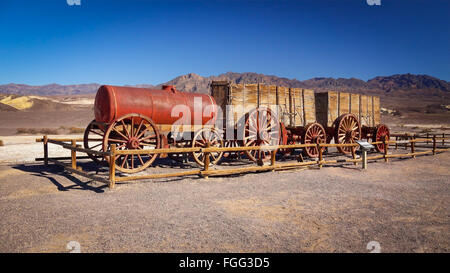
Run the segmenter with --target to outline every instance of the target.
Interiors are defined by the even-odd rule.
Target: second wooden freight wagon
[[[380,102],[379,97],[333,91],[322,93],[317,93],[310,89],[290,88],[281,86],[258,84],[237,84],[226,81],[212,81],[211,86],[211,94],[224,112],[222,121],[224,126],[233,126],[240,123],[245,123],[245,129],[241,137],[237,131],[233,139],[239,139],[238,145],[249,146],[268,144],[272,145],[276,142],[283,144],[304,143],[329,143],[334,137],[335,143],[352,143],[361,138],[370,138],[374,141],[381,141],[390,134],[387,126],[380,124]],[[257,123],[250,121],[260,115],[267,117],[266,121],[273,128],[279,125],[277,136],[271,135]],[[251,160],[261,160],[268,159],[270,151],[253,151],[246,153]],[[318,157],[318,149],[312,147],[303,149],[304,154],[311,157]],[[345,154],[352,152],[351,147],[343,147],[338,150]],[[260,132],[252,138],[249,132],[253,130]],[[383,145],[375,146],[379,151],[383,151]],[[227,106],[232,106],[231,112],[227,111]]]

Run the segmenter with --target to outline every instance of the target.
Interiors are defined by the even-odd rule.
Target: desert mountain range
[[[253,73],[240,73],[228,72],[220,75],[205,77],[192,73],[177,77],[167,82],[155,86],[147,84],[132,85],[136,87],[160,87],[164,84],[176,85],[177,89],[187,92],[202,93],[209,93],[208,84],[214,80],[225,80],[237,83],[261,83],[292,87],[296,87],[312,89],[319,91],[331,90],[364,93],[378,93],[381,95],[388,95],[427,96],[450,97],[450,82],[426,75],[400,74],[389,76],[379,76],[367,81],[355,78],[332,78],[318,77],[302,81],[269,75]],[[10,83],[12,84],[0,85],[0,93],[6,94],[27,95],[67,95],[92,94],[96,92],[100,84],[96,83],[72,85],[65,85],[53,84],[37,86]]]

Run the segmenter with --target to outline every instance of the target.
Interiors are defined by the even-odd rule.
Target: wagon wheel
[[[108,150],[111,144],[116,144],[116,150],[128,150],[132,149],[147,150],[151,150],[160,148],[160,140],[159,133],[154,123],[146,116],[138,114],[128,114],[121,117],[117,120],[111,123],[105,134],[103,142],[103,150]],[[116,155],[116,169],[122,172],[129,173],[133,173],[141,171],[148,167],[156,158],[158,154],[137,154],[133,155]]]
[[[103,140],[105,131],[105,127],[101,125],[94,120],[89,123],[89,124],[86,128],[84,134],[83,142],[84,146],[85,149],[89,149],[97,151],[103,151]],[[91,154],[88,154],[89,158],[90,158],[97,164],[105,164],[106,162],[105,158],[103,157],[99,158],[95,155]]]
[[[222,156],[225,158],[240,158],[243,153],[241,152],[224,152]],[[228,140],[224,141],[224,147],[241,147],[239,141],[235,140]]]
[[[189,158],[184,155],[186,154],[180,153],[168,153],[168,157],[173,160],[177,162],[184,163],[186,159],[188,159]],[[185,148],[190,146],[190,142],[188,141],[185,141],[181,142],[177,142],[175,145],[176,148]]]
[[[311,123],[306,126],[304,135],[302,138],[302,143],[305,144],[313,144],[326,143],[327,139],[327,136],[325,130],[323,126],[317,123]],[[308,156],[312,158],[315,158],[319,156],[319,150],[315,147],[306,147],[303,149],[303,153]],[[325,149],[325,147],[321,147],[322,151],[322,153]]]
[[[337,144],[351,144],[356,142],[354,141],[361,139],[361,127],[358,120],[355,115],[351,114],[344,114],[339,117],[335,122],[334,132],[335,142]],[[338,151],[344,154],[348,154],[352,152],[352,149],[357,149],[354,147],[337,147]]]
[[[275,146],[279,144],[280,134],[279,129],[280,131],[278,120],[269,109],[260,108],[249,113],[245,121],[244,134],[242,139],[243,145],[247,147],[254,146]],[[267,149],[262,149],[258,150],[250,150],[245,152],[249,159],[256,162],[259,161],[265,161],[270,159],[271,150]]]
[[[223,141],[221,136],[217,130],[209,128],[202,128],[196,132],[193,138],[191,146],[193,148],[199,147],[206,148],[208,141],[211,147],[219,147],[217,148],[223,147]],[[210,158],[210,166],[217,164],[220,160],[224,152],[213,152],[209,154]],[[196,163],[200,165],[200,166],[204,166],[204,153],[200,152],[192,152],[192,155]]]
[[[384,124],[380,124],[376,127],[375,132],[372,136],[372,141],[375,142],[384,141],[387,136],[388,141],[389,140],[390,134],[389,128],[385,125]],[[376,144],[375,147],[378,152],[384,153],[385,148],[384,145],[384,144]]]

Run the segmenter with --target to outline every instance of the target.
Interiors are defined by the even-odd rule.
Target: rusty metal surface
[[[157,124],[172,124],[180,118],[182,114],[172,116],[172,110],[177,105],[184,105],[188,107],[190,111],[190,118],[191,124],[197,125],[194,118],[194,97],[202,100],[201,106],[196,106],[199,111],[202,125],[206,124],[212,117],[215,120],[217,113],[217,109],[214,97],[204,94],[187,93],[176,90],[174,86],[164,86],[162,90],[130,87],[122,87],[116,86],[102,85],[97,92],[94,105],[95,118],[97,122],[109,123],[129,113],[135,113],[144,115],[150,118]],[[205,109],[211,105],[213,114]]]

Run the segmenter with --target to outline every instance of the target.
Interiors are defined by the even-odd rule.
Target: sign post
[[[360,146],[360,150],[362,151],[362,167],[363,169],[367,169],[367,151],[371,150],[371,149],[375,148],[374,146],[366,141],[360,140],[356,140],[356,144],[357,142]]]

